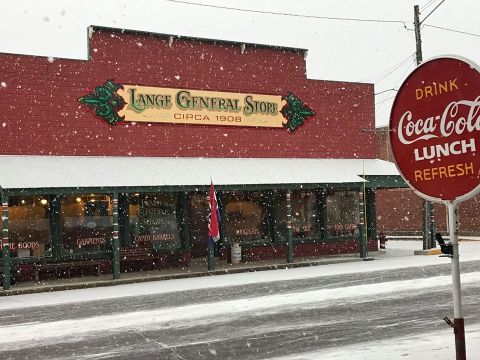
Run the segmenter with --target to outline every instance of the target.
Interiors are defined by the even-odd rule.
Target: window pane
[[[62,199],[61,204],[62,228],[62,240],[64,252],[77,253],[99,251],[105,251],[109,249],[112,237],[113,223],[111,197],[107,195],[74,195]]]
[[[327,230],[330,236],[351,236],[358,235],[359,210],[358,192],[352,191],[329,191],[327,198]]]
[[[314,238],[317,232],[317,213],[315,193],[313,191],[299,190],[293,190],[291,196],[292,224],[292,231],[293,237],[302,238]],[[282,191],[278,193],[277,199],[276,220],[277,232],[281,234],[281,237],[287,238],[286,216],[286,191]]]
[[[231,242],[238,242],[250,240],[255,240],[266,239],[268,234],[267,215],[265,200],[264,195],[260,192],[227,192],[225,197],[226,203],[225,207],[227,239]]]
[[[131,238],[135,244],[145,244],[157,246],[180,246],[180,240],[177,216],[177,198],[176,194],[164,193],[153,193],[149,194],[135,194],[130,196],[129,214],[130,218],[130,230]]]
[[[191,251],[192,257],[203,257],[207,256],[208,223],[207,219],[209,214],[209,199],[207,194],[193,194],[190,198],[190,205],[189,228],[191,247]]]
[[[51,247],[49,224],[49,203],[46,198],[38,197],[9,197],[9,245],[12,256],[24,257],[49,256]]]

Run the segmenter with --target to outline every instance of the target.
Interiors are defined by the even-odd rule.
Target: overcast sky
[[[423,51],[424,60],[443,54],[457,54],[480,64],[480,0],[404,0],[179,0],[83,0],[19,0],[13,1],[1,0],[0,5],[0,52],[39,55],[53,57],[87,59],[87,26],[95,25],[141,30],[167,34],[304,48],[309,50],[307,58],[308,78],[315,79],[369,82],[375,84],[376,99],[376,126],[388,124],[389,113],[395,92],[385,90],[398,89],[405,77],[415,67],[415,36],[413,30],[413,8],[415,4],[420,5],[422,21],[438,4],[442,4],[424,21],[422,29]],[[323,17],[380,20],[390,22],[333,20]],[[200,4],[259,11],[255,12],[224,9],[194,4]],[[272,14],[266,12],[301,15],[297,16]],[[444,30],[437,27],[459,31],[463,33]]]

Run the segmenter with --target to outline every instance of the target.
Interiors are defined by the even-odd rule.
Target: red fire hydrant
[[[385,245],[387,241],[387,239],[384,233],[382,231],[379,236],[379,239],[380,249],[385,249]]]

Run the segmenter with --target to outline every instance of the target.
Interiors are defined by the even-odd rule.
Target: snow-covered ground
[[[427,333],[420,335],[403,337],[386,340],[366,342],[354,345],[344,346],[338,349],[320,351],[284,357],[277,357],[268,360],[342,360],[348,359],[353,360],[383,360],[387,359],[394,360],[398,359],[425,360],[450,360],[454,359],[455,347],[453,331],[448,329],[440,331]],[[466,326],[466,351],[468,360],[476,360],[480,359],[480,325]]]
[[[397,293],[439,287],[451,283],[451,276],[436,276],[425,278],[382,282],[283,294],[267,294],[256,298],[220,301],[212,300],[212,306],[207,308],[202,304],[191,304],[179,307],[155,309],[138,312],[118,313],[78,319],[53,321],[45,323],[28,323],[12,326],[0,327],[0,348],[10,348],[17,342],[27,341],[32,338],[41,343],[55,343],[55,339],[81,335],[97,331],[112,330],[137,326],[161,328],[177,321],[200,322],[206,316],[222,318],[226,316],[233,317],[247,313],[266,312],[270,308],[296,306],[313,302],[320,302],[326,305],[337,302],[353,302],[360,298],[364,301],[369,298],[387,297]],[[412,252],[422,244],[417,241],[388,241],[387,254],[377,254],[375,261],[337,264],[311,267],[204,277],[124,285],[109,287],[23,295],[7,297],[0,297],[0,309],[18,309],[28,307],[73,303],[97,300],[156,294],[162,294],[188,290],[220,288],[257,283],[301,279],[383,270],[390,270],[394,271],[409,267],[434,265],[450,263],[450,259],[436,256],[414,256]],[[444,330],[412,336],[393,338],[386,340],[365,342],[335,349],[321,350],[299,355],[273,358],[278,360],[349,359],[397,359],[450,360],[455,352],[453,331],[446,326]],[[469,325],[467,321],[466,328],[467,355],[469,359],[480,359],[480,324]],[[461,261],[480,261],[480,240],[460,243]],[[470,272],[461,275],[463,287],[480,283],[480,272]]]

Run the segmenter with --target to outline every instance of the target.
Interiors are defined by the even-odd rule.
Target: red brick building
[[[221,239],[215,246],[216,255],[227,259],[232,244],[240,243],[243,261],[286,256],[289,243],[295,256],[361,251],[360,222],[365,211],[367,220],[368,249],[376,250],[375,191],[379,188],[398,186],[398,174],[392,164],[376,159],[373,84],[309,80],[306,76],[305,50],[177,37],[105,28],[90,28],[89,60],[68,60],[0,53],[0,139],[2,146],[0,161],[0,183],[3,207],[3,243],[13,258],[13,263],[27,278],[48,269],[63,266],[96,264],[96,270],[127,269],[145,266],[186,266],[192,257],[206,256],[208,206],[206,194],[211,180],[216,184],[221,212]]]

